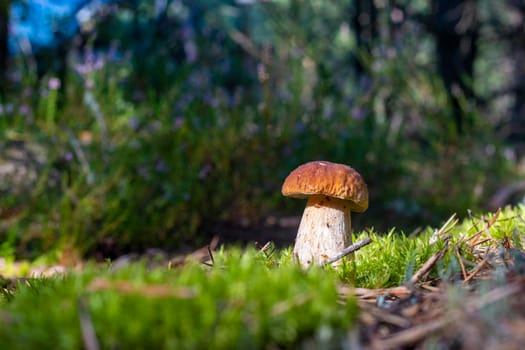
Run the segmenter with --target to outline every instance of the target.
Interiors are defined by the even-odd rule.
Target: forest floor
[[[452,227],[446,224],[434,234],[444,239],[444,246],[429,256],[403,284],[382,288],[364,288],[341,282],[337,287],[341,302],[355,297],[359,310],[357,321],[348,331],[345,341],[349,348],[380,349],[445,348],[472,349],[522,349],[525,342],[525,252],[521,244],[506,235],[498,239],[491,229],[499,225],[496,231],[502,230],[509,217],[498,220],[499,211],[481,225],[474,225],[475,230],[454,239],[448,234]],[[219,227],[210,243],[192,252],[171,254],[158,249],[152,249],[142,254],[125,254],[111,262],[111,269],[118,270],[139,261],[146,261],[150,268],[169,266],[184,266],[186,262],[196,260],[208,265],[213,264],[214,256],[221,245],[242,245],[263,252],[292,244],[299,218],[294,217],[278,220],[270,219],[255,229],[251,227]],[[74,266],[72,257],[69,262],[48,266],[17,262],[10,264],[0,259],[0,274],[4,276],[3,288],[16,290],[16,284],[28,278],[19,276],[45,277],[60,276],[67,271],[82,272],[84,263],[77,260]],[[435,270],[443,270],[446,259],[452,272],[436,276]],[[521,235],[521,226],[511,229],[514,234]],[[517,215],[513,218],[520,221],[522,216]],[[456,261],[450,264],[452,257]]]
[[[508,237],[499,241],[484,237],[497,220],[501,211],[497,211],[494,217],[482,228],[462,242],[456,242],[453,247],[447,247],[430,257],[406,284],[394,287],[373,289],[341,286],[341,295],[357,296],[360,313],[358,325],[349,334],[350,343],[362,348],[381,349],[416,348],[433,344],[441,348],[458,347],[464,349],[523,349],[525,341],[525,251],[513,245]],[[291,217],[278,220],[271,220],[257,230],[250,230],[255,236],[247,236],[244,230],[227,230],[223,237],[227,240],[253,242],[274,242],[278,245],[289,245],[293,243],[300,217]],[[460,265],[461,273],[452,280],[437,278],[428,279],[429,273],[444,257],[448,248],[452,251]],[[459,246],[466,242],[477,263],[468,265]],[[492,240],[491,245],[480,248],[482,244]]]

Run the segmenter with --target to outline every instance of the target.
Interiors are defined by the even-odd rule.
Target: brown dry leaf
[[[377,298],[378,296],[388,294],[392,296],[400,297],[407,296],[411,294],[411,290],[404,286],[389,288],[372,289],[364,288],[351,288],[347,286],[339,286],[339,293],[343,295],[349,295],[350,293],[360,298],[360,299],[364,299]]]
[[[165,284],[136,285],[127,281],[112,281],[102,278],[96,278],[87,287],[88,291],[93,292],[111,290],[126,294],[136,294],[151,297],[171,297],[183,299],[190,299],[196,297],[197,293],[194,289],[187,287],[175,287]]]

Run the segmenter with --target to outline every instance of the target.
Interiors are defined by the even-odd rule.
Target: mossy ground
[[[314,267],[304,272],[291,258],[291,249],[274,250],[270,249],[223,247],[202,259],[188,257],[184,262],[175,264],[173,259],[151,259],[129,263],[109,262],[105,264],[85,263],[81,269],[72,269],[52,277],[5,279],[0,307],[0,347],[12,349],[42,348],[71,349],[87,346],[86,342],[105,348],[164,348],[175,349],[214,348],[329,347],[337,348],[349,340],[347,331],[363,325],[357,322],[359,311],[354,293],[342,292],[347,287],[384,288],[405,285],[430,257],[443,250],[444,254],[416,284],[438,285],[447,282],[449,293],[467,296],[462,267],[472,274],[482,256],[486,258],[506,246],[514,257],[500,268],[494,265],[489,273],[485,270],[484,279],[495,281],[499,272],[499,286],[504,285],[503,270],[519,275],[525,269],[519,257],[523,257],[524,206],[489,215],[467,219],[460,223],[452,219],[440,229],[427,229],[417,235],[407,236],[394,230],[384,235],[372,232],[356,234],[354,240],[369,236],[374,241],[355,253],[355,262],[348,260],[338,269]],[[450,298],[457,308],[458,298]]]

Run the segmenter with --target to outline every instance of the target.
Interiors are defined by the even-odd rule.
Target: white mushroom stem
[[[304,268],[314,265],[322,265],[324,261],[337,255],[346,247],[352,243],[351,234],[351,227],[350,204],[348,201],[322,195],[314,195],[309,198],[301,220],[294,248],[294,256]],[[336,265],[341,261],[333,263]]]

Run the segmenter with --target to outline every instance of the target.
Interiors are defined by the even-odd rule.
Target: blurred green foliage
[[[67,58],[68,74],[65,81],[57,81],[52,72],[38,80],[30,55],[13,60],[14,87],[1,104],[0,135],[7,147],[26,151],[33,157],[19,165],[28,174],[38,174],[22,185],[1,187],[0,202],[3,219],[0,223],[0,237],[18,246],[17,254],[38,254],[61,244],[73,244],[85,253],[103,245],[115,245],[125,250],[156,246],[173,248],[205,241],[219,222],[258,224],[265,216],[299,214],[304,202],[280,197],[280,186],[287,173],[303,162],[320,159],[349,164],[362,173],[370,188],[370,211],[355,218],[358,227],[406,227],[433,224],[453,213],[480,209],[501,180],[512,177],[512,165],[493,131],[493,121],[472,107],[473,130],[463,135],[456,134],[445,90],[433,66],[432,42],[416,24],[399,40],[386,35],[369,54],[359,51],[348,23],[350,4],[327,2],[274,1],[245,5],[232,1],[169,1],[159,10],[152,2],[135,0],[110,9],[86,38],[83,47],[72,47]],[[357,75],[350,62],[357,57],[366,68],[366,74]],[[422,1],[416,3],[423,11],[428,10]]]

